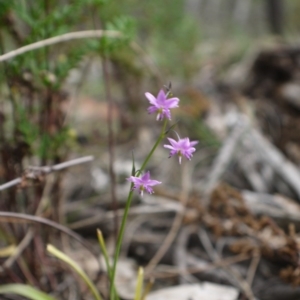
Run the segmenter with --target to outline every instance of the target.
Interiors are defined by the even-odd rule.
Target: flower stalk
[[[170,91],[168,91],[166,95],[162,89],[156,98],[151,93],[144,93],[150,104],[148,111],[150,114],[157,113],[157,121],[161,121],[164,120],[161,132],[158,138],[150,151],[146,157],[140,169],[135,172],[134,158],[133,161],[133,167],[131,176],[127,180],[131,182],[130,188],[127,199],[118,236],[114,257],[113,264],[109,271],[110,283],[110,300],[115,300],[117,296],[114,286],[114,282],[116,273],[116,269],[125,230],[126,223],[132,200],[134,190],[138,190],[142,197],[145,190],[151,195],[153,192],[152,186],[162,183],[158,181],[150,179],[150,172],[148,171],[141,176],[154,152],[167,133],[166,128],[168,120],[171,120],[171,116],[170,109],[178,107],[179,99],[177,98],[168,98]],[[190,160],[194,151],[197,150],[194,147],[199,141],[190,141],[189,138],[180,139],[178,135],[178,141],[168,138],[170,145],[164,145],[164,147],[170,150],[170,157],[174,155],[178,155],[180,164],[183,156]]]
[[[119,257],[120,252],[124,234],[125,230],[126,223],[133,196],[134,190],[133,191],[134,184],[132,183],[130,187],[130,190],[128,195],[124,212],[117,241],[115,253],[113,263],[113,265],[111,269],[110,284],[110,300],[114,300],[114,281],[115,279],[117,262]],[[157,147],[162,140],[165,136],[166,132],[167,119],[165,119],[162,130],[156,142],[147,156],[144,161],[140,169],[136,172],[136,176],[140,176],[143,170],[144,170]]]

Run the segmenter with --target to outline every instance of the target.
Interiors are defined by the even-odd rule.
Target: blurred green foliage
[[[118,0],[120,1],[112,1],[103,10],[102,15],[109,18],[116,13],[128,15],[135,19],[138,38],[139,43],[145,48],[147,52],[155,61],[166,78],[172,78],[179,77],[184,80],[190,78],[199,65],[194,56],[196,47],[201,39],[201,29],[194,18],[185,13],[185,0],[174,1],[170,0],[160,1]]]
[[[102,18],[103,10],[109,2],[104,0],[76,0],[72,1],[50,0],[37,1],[29,0],[14,0],[10,1],[0,0],[0,49],[1,53],[44,39],[69,32],[87,29],[107,28],[121,31],[125,37],[119,41],[112,41],[108,38],[104,38],[100,41],[93,39],[78,41],[71,41],[67,43],[39,49],[14,58],[0,64],[0,84],[1,88],[0,97],[1,108],[0,112],[3,116],[2,125],[5,130],[1,130],[0,140],[1,144],[17,150],[21,143],[26,145],[29,154],[37,155],[43,164],[61,160],[68,153],[68,130],[64,120],[65,116],[61,106],[67,97],[63,90],[63,85],[71,70],[79,65],[85,56],[109,54],[113,51],[118,51],[127,44],[134,34],[134,24],[130,18],[117,14],[113,14],[109,17]]]
[[[66,160],[74,141],[74,136],[66,121],[66,102],[69,97],[68,93],[65,89],[65,82],[72,70],[77,67],[88,56],[98,58],[124,51],[134,34],[134,22],[129,18],[121,14],[113,14],[109,17],[102,18],[102,11],[109,2],[104,0],[0,0],[0,55],[29,44],[62,34],[76,31],[111,28],[121,31],[123,38],[112,41],[108,39],[87,39],[71,41],[50,46],[31,51],[0,63],[0,183],[4,183],[26,174],[26,169],[31,163],[39,166],[56,164]],[[37,171],[31,182],[27,182],[28,178],[22,181],[22,189],[11,189],[3,191],[0,203],[0,210],[35,214],[43,197],[43,191],[46,183]],[[32,274],[22,270],[18,270],[18,277],[25,282],[33,283],[32,278],[36,278],[40,289],[45,290],[49,289],[49,282],[40,282],[39,277],[42,265],[36,265],[36,258],[33,254],[34,244],[29,244],[26,249],[30,254],[25,261],[25,266]],[[60,210],[60,193],[61,175],[57,174],[52,184],[47,208],[53,220],[58,221]],[[4,234],[0,240],[1,246],[9,245],[11,241],[9,237],[13,237],[14,243],[19,243],[28,229],[27,225],[23,225],[22,229],[8,225],[3,230]],[[0,276],[1,283],[9,283],[15,280],[6,273]],[[42,240],[44,236],[35,237]]]

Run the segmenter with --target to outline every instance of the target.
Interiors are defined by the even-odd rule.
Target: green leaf
[[[52,297],[28,285],[22,284],[7,284],[5,285],[1,285],[0,288],[0,294],[15,294],[26,297],[26,298],[34,300],[54,300],[56,299]]]
[[[50,244],[48,244],[47,247],[47,251],[53,255],[57,258],[69,265],[83,280],[87,285],[96,300],[102,300],[102,298],[97,289],[93,283],[87,275],[82,269],[75,261],[65,254]]]
[[[141,300],[143,291],[144,274],[144,271],[142,267],[139,267],[137,280],[137,284],[136,287],[134,300]]]

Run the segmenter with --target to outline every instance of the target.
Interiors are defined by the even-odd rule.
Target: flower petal
[[[178,146],[178,142],[175,140],[171,138],[168,138],[169,141],[173,147],[177,147]]]
[[[148,186],[146,186],[145,189],[149,194],[153,194],[154,192],[152,188]]]
[[[173,150],[175,148],[173,146],[169,145],[164,145],[164,148],[167,148]]]
[[[167,119],[171,120],[171,114],[169,109],[163,109],[163,114]]]
[[[158,105],[162,106],[163,107],[165,106],[166,98],[166,96],[163,90],[161,89],[159,92],[156,100]]]
[[[151,114],[157,111],[158,109],[158,108],[154,106],[150,106],[147,110],[149,114]]]
[[[144,172],[144,175],[142,175],[141,179],[143,182],[144,183],[145,183],[150,180],[150,173],[148,170],[145,174]]]
[[[200,142],[198,141],[191,141],[190,144],[190,146],[193,146],[198,144]]]
[[[177,98],[170,98],[166,100],[165,103],[165,107],[168,108],[174,108],[179,106],[178,103],[179,103],[179,99]]]
[[[147,92],[146,91],[145,95],[151,104],[155,105],[156,107],[157,104],[157,100],[151,93]]]
[[[147,182],[147,186],[152,186],[157,185],[162,183],[162,182],[155,180],[150,180]]]

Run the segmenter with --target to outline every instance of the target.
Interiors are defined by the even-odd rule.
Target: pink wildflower
[[[151,114],[155,112],[157,112],[157,120],[162,120],[166,118],[170,120],[171,118],[170,108],[173,108],[178,107],[179,98],[171,98],[167,99],[167,97],[164,91],[160,90],[156,99],[151,93],[146,92],[145,95],[149,101],[152,106],[148,107],[148,112]]]
[[[199,143],[197,142],[199,141],[190,141],[189,138],[185,137],[187,138],[180,139],[177,141],[171,138],[168,138],[169,141],[171,145],[164,145],[164,147],[170,149],[170,157],[171,157],[177,154],[179,158],[179,163],[181,164],[182,157],[185,156],[190,161],[193,155],[191,154],[197,150],[192,146],[194,146]]]
[[[126,179],[134,184],[133,189],[137,189],[141,195],[142,197],[145,189],[149,194],[152,194],[154,192],[152,188],[152,186],[154,186],[162,183],[156,180],[151,180],[150,177],[150,173],[149,171],[140,177],[130,176],[130,177]]]

